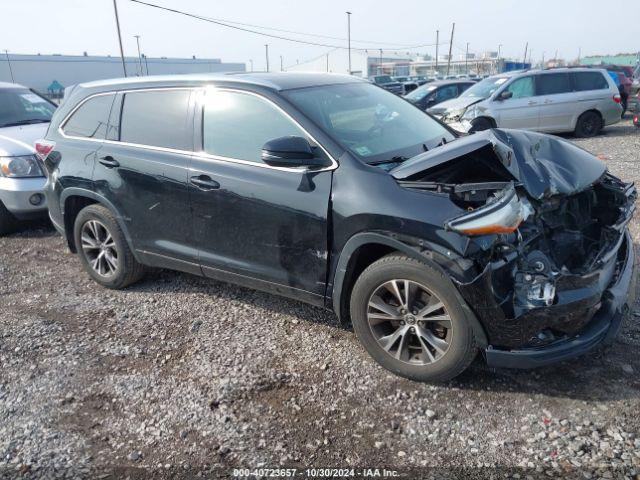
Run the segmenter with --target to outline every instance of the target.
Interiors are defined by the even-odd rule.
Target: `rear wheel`
[[[19,222],[6,208],[0,200],[0,236],[1,236],[14,232]]]
[[[74,226],[74,238],[78,255],[84,268],[95,281],[108,288],[115,289],[121,289],[141,279],[144,274],[144,267],[136,261],[127,243],[124,235],[113,214],[106,208],[100,205],[95,204],[86,207],[78,214]]]
[[[593,111],[589,111],[582,114],[579,118],[576,125],[575,134],[578,137],[583,137],[587,138],[596,136],[601,131],[602,127],[602,120],[601,116],[597,113]]]
[[[352,292],[350,311],[354,329],[360,341],[373,358],[385,368],[399,375],[418,381],[446,381],[458,375],[465,370],[478,353],[472,328],[467,321],[450,280],[436,269],[407,256],[395,254],[382,258],[368,267],[357,280]]]

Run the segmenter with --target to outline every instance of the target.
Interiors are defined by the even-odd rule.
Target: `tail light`
[[[44,162],[49,155],[55,147],[55,142],[50,141],[42,139],[35,142],[35,147],[36,153],[39,159]]]
[[[638,115],[635,115],[633,119],[633,121],[635,124],[639,124],[640,123],[640,119]]]
[[[621,95],[619,94],[615,94],[613,97],[613,101],[618,104],[622,103],[621,102]]]

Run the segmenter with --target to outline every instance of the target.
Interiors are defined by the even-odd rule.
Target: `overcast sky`
[[[576,59],[580,47],[583,55],[640,51],[640,1],[606,2],[599,0],[473,0],[436,1],[416,0],[389,1],[343,0],[145,0],[150,2],[204,16],[287,30],[344,38],[347,30],[345,10],[352,11],[352,45],[375,49],[383,47],[405,51],[400,45],[435,44],[436,29],[440,30],[442,43],[448,42],[452,22],[456,22],[453,54],[460,55],[468,41],[472,52],[496,50],[501,43],[504,56],[522,58],[527,40],[533,53],[533,59],[551,58],[557,49],[560,57]],[[264,69],[264,44],[269,42],[271,63],[275,65],[283,54],[285,66],[321,55],[331,48],[297,44],[238,31],[133,3],[129,0],[118,0],[125,55],[136,55],[135,34],[140,34],[143,52],[150,56],[221,58],[225,61],[249,62],[252,58],[256,69]],[[15,53],[118,54],[118,48],[112,0],[0,0],[0,49]],[[345,45],[345,41],[319,37],[311,37],[273,31],[269,33],[335,45]],[[417,53],[434,53],[435,47],[425,47],[410,50]],[[380,43],[357,43],[361,40]]]

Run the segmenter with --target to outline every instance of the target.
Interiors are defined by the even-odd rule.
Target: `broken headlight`
[[[514,185],[510,184],[507,188],[499,192],[485,205],[445,223],[446,228],[465,235],[512,234],[525,219],[534,212],[531,204],[524,198],[520,198],[515,191]]]

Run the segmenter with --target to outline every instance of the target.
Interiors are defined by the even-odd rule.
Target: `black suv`
[[[576,356],[603,341],[610,341],[618,330],[632,277],[633,247],[626,229],[634,208],[635,188],[610,175],[598,159],[566,141],[541,134],[495,129],[462,138],[408,102],[365,81],[346,76],[278,73],[160,77],[90,83],[76,87],[55,115],[46,138],[36,146],[48,174],[47,193],[51,219],[94,280],[107,288],[123,288],[141,279],[147,266],[169,268],[261,289],[332,309],[343,322],[351,322],[362,344],[379,363],[395,373],[418,380],[444,380],[463,372],[480,350],[493,366],[532,367]]]

